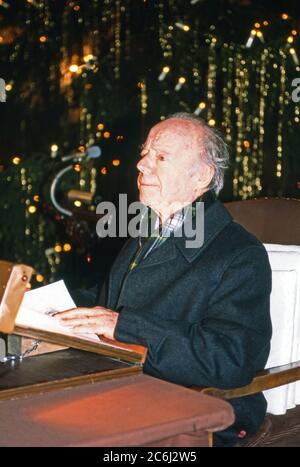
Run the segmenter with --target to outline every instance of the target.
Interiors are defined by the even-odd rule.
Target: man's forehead
[[[198,145],[202,135],[204,133],[202,128],[194,123],[186,120],[174,118],[160,123],[154,126],[150,131],[147,140],[154,144],[165,145],[169,147],[173,147],[175,145],[182,144],[187,148],[195,145],[196,144]]]

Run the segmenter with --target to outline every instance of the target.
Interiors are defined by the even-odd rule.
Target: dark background
[[[231,127],[231,164],[220,199],[224,201],[262,196],[300,197],[299,119],[297,105],[291,101],[292,82],[300,73],[289,52],[290,45],[287,40],[292,30],[296,31],[292,45],[299,55],[300,5],[298,1],[218,0],[201,0],[193,5],[189,0],[175,1],[111,0],[73,1],[44,0],[38,1],[8,0],[0,8],[0,75],[11,88],[7,93],[7,101],[0,104],[0,199],[1,207],[0,258],[33,264],[46,282],[64,276],[72,286],[90,283],[107,271],[124,240],[98,240],[94,235],[95,221],[87,223],[81,211],[92,213],[95,205],[102,199],[116,201],[120,193],[127,193],[129,202],[137,198],[135,165],[138,159],[139,146],[144,140],[150,127],[162,118],[176,111],[194,111],[201,101],[207,104],[201,115],[206,120],[213,118],[218,128],[226,135],[226,128]],[[78,173],[74,171],[61,184],[59,194],[62,202],[74,211],[73,224],[53,209],[49,196],[50,182],[63,166],[60,157],[95,144],[101,147],[102,157],[81,166],[81,178],[87,181],[85,186],[79,186]],[[238,142],[249,141],[250,148],[242,151],[249,156],[249,172],[261,179],[261,188],[246,192],[242,185],[252,183],[249,177],[237,190],[234,186],[234,173],[241,175],[243,168],[237,152]],[[65,198],[71,188],[89,191],[93,166],[96,189],[92,203],[77,208]],[[250,82],[247,96],[242,96],[241,82],[235,74],[229,75],[228,66],[231,58],[236,71],[240,55],[245,62]],[[264,36],[264,44],[257,38],[250,49],[245,49],[246,40],[257,21]],[[225,90],[229,79],[231,80],[233,101],[227,123],[224,116]],[[83,65],[86,54],[92,54],[93,58],[80,74],[68,72],[71,64]],[[259,128],[264,128],[260,160],[255,162],[255,142],[259,136]],[[262,62],[264,50],[268,53],[264,84],[269,86],[265,100],[261,98],[264,74]],[[216,66],[212,99],[208,99],[210,72],[209,63]],[[243,112],[243,127],[249,122],[249,129],[240,136],[236,108]],[[282,170],[278,177],[278,134],[282,132]],[[254,123],[261,101],[265,106],[262,126]],[[185,76],[187,81],[179,92],[173,91],[179,76]],[[167,65],[171,68],[165,80],[157,81],[162,68]],[[51,156],[51,146],[55,143],[59,147],[56,157]],[[191,28],[186,32],[176,26],[178,22]],[[143,89],[148,107],[141,108]],[[217,41],[214,51],[210,46],[213,36]],[[64,251],[64,244],[71,245],[71,251]],[[114,159],[120,160],[119,167],[112,164]],[[30,214],[29,206],[34,206],[37,210]],[[282,83],[281,66],[286,74]],[[58,246],[63,251],[49,252]],[[16,156],[21,160],[17,165],[13,162]],[[288,19],[283,20],[282,13],[288,14]],[[103,123],[104,129],[98,130],[99,123]],[[105,138],[104,131],[109,131],[109,138]]]

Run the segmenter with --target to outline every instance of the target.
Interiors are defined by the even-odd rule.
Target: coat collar
[[[201,254],[213,239],[222,230],[232,221],[232,217],[220,202],[216,199],[214,194],[210,191],[204,194],[201,199],[204,203],[204,241],[201,247],[193,248],[186,248],[186,240],[190,241],[194,238],[180,237],[172,237],[166,241],[139,264],[139,269],[150,266],[166,262],[175,258],[179,251],[185,258],[188,262],[192,262],[197,256]]]
[[[186,240],[193,240],[193,238],[188,239],[184,236],[180,238],[175,238],[173,239],[176,246],[187,260],[190,262],[194,260],[211,242],[232,220],[232,217],[223,205],[216,199],[214,194],[210,191],[203,196],[202,200],[204,203],[204,240],[202,246],[194,248],[186,248]]]

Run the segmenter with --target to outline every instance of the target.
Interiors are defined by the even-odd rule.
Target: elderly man
[[[144,368],[145,373],[185,386],[212,386],[222,388],[231,388],[248,384],[258,370],[263,369],[268,356],[271,333],[269,302],[271,287],[271,274],[267,254],[261,243],[234,221],[214,194],[222,188],[224,171],[228,161],[227,147],[218,133],[203,122],[188,114],[175,114],[152,128],[143,147],[137,167],[139,171],[138,184],[141,202],[159,216],[162,231],[170,234],[163,236],[161,230],[146,238],[132,238],[127,242],[113,265],[107,282],[99,295],[87,292],[77,305],[99,305],[93,308],[83,307],[57,314],[61,322],[80,332],[90,332],[127,342],[145,345],[149,349]],[[232,401],[237,420],[231,428],[215,436],[215,445],[233,445],[242,435],[255,433],[264,418],[266,407],[264,397],[260,394]],[[204,243],[196,248],[186,248],[186,238],[174,235],[174,230],[185,221],[182,208],[194,205],[196,200],[204,202]]]

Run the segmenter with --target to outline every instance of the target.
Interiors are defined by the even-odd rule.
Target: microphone
[[[88,159],[94,159],[100,157],[102,152],[99,146],[92,146],[88,148],[87,148],[85,152],[74,152],[67,156],[64,156],[61,158],[62,162],[65,162],[72,159],[77,161],[81,160],[86,157]]]

